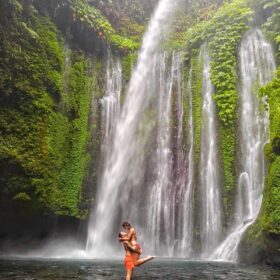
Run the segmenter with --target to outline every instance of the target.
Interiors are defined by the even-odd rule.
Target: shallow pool
[[[48,279],[73,279],[116,280],[125,279],[125,272],[122,261],[104,261],[98,260],[94,261],[54,260],[42,260],[36,259],[32,260],[18,259],[10,259],[8,260],[0,259],[0,279],[6,280],[15,279],[27,280]],[[180,259],[158,259],[146,264],[139,268],[135,269],[134,280],[165,279],[197,279],[201,280],[206,279],[221,279],[232,280],[230,279],[255,280],[259,279],[266,280],[280,280],[280,268],[276,268],[265,266],[247,266],[239,264],[208,262],[188,261]]]

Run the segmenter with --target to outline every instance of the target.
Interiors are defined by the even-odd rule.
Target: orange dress
[[[125,257],[124,263],[127,270],[131,270],[135,267],[132,256],[130,255],[129,255]]]

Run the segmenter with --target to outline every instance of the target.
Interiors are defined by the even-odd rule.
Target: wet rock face
[[[280,265],[280,245],[279,247],[280,241],[280,235],[278,234],[271,233],[266,235],[266,247],[267,255],[266,253],[267,259],[267,263],[274,265]]]
[[[280,242],[280,235],[272,233],[263,233],[258,239],[253,242],[249,244],[248,240],[243,240],[239,247],[239,262],[247,264],[256,264],[260,263],[278,266],[280,263],[280,250],[279,246]]]
[[[23,252],[27,249],[30,249],[47,240],[51,237],[63,239],[71,234],[75,234],[83,239],[85,233],[82,229],[86,227],[81,225],[84,223],[74,217],[58,217],[52,214],[41,211],[29,205],[29,206],[24,202],[14,202],[12,205],[9,200],[2,196],[0,200],[1,205],[0,222],[1,225],[0,230],[0,251],[7,252],[7,248],[13,248]]]
[[[277,155],[280,155],[280,139],[279,137],[275,137],[273,141],[272,142],[272,148],[273,152]]]

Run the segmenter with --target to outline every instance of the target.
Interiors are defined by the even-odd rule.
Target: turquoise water
[[[85,261],[55,260],[21,260],[17,259],[3,260],[0,260],[0,280],[18,279],[23,280],[36,280],[45,279],[49,280],[60,279],[103,280],[116,280],[125,279],[125,270],[122,261]],[[172,279],[190,279],[194,280],[213,279],[222,279],[229,280],[234,279],[251,280],[280,280],[280,268],[274,268],[267,266],[247,266],[239,264],[221,263],[193,262],[182,260],[161,259],[150,262],[135,270],[134,276],[133,280]]]

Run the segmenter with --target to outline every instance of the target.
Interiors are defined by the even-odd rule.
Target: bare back
[[[129,243],[130,241],[132,245],[135,245],[137,243],[137,239],[136,230],[134,228],[130,228],[129,233],[128,231]]]

